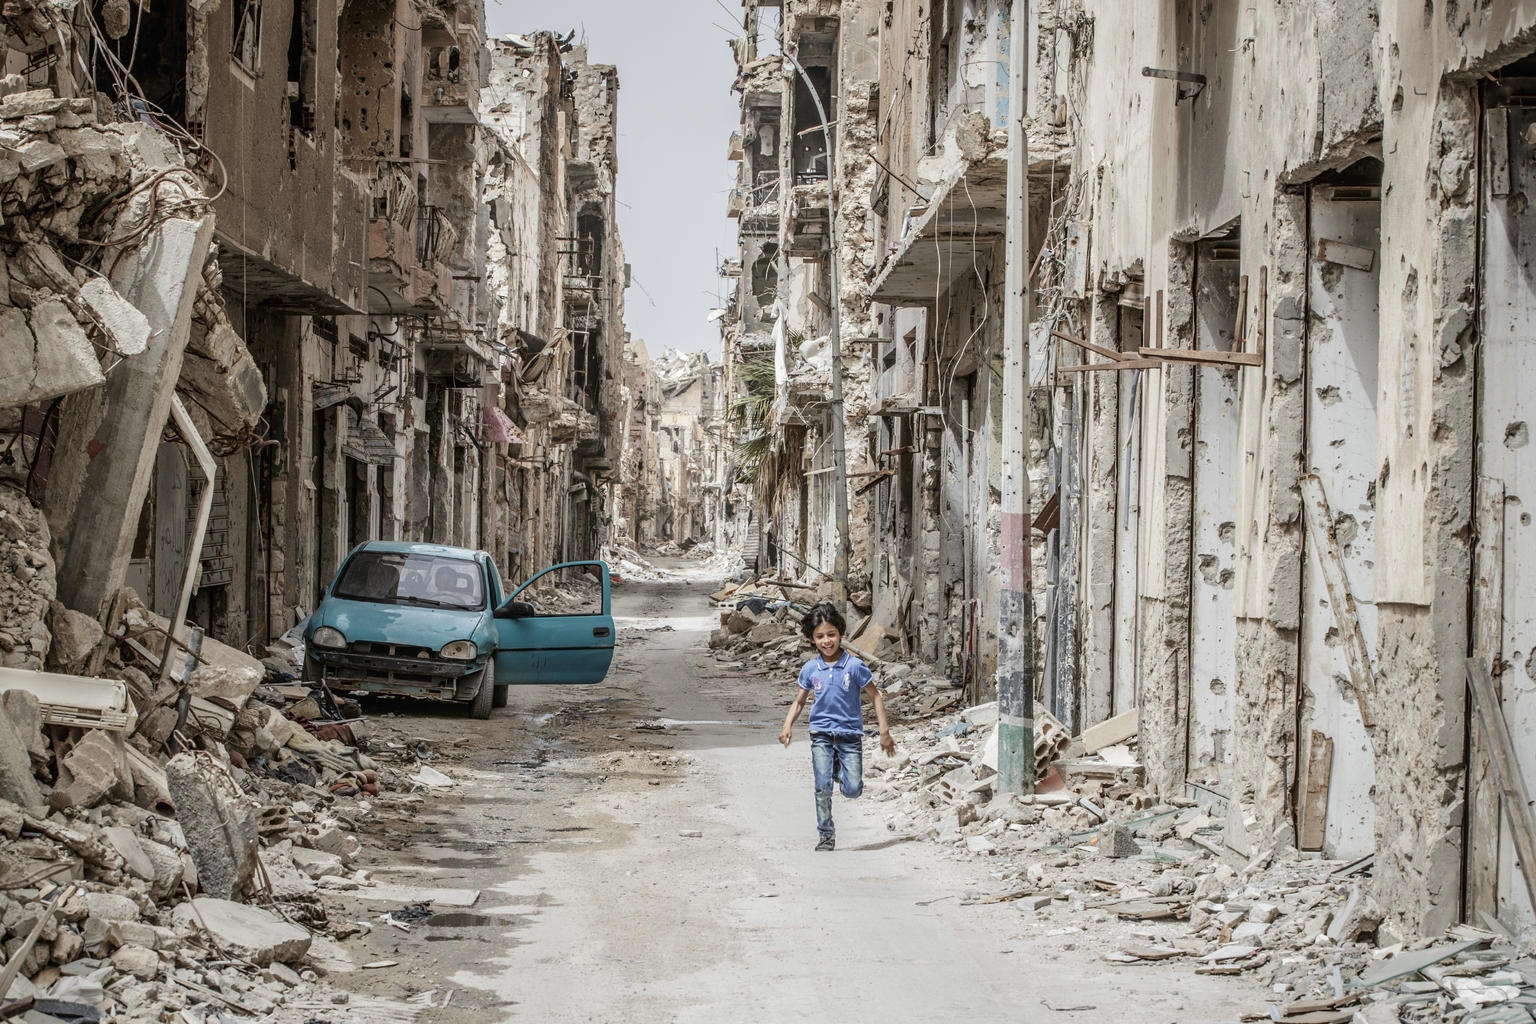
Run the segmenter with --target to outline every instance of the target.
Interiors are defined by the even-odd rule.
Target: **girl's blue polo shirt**
[[[837,735],[863,735],[861,694],[863,687],[872,681],[872,674],[864,662],[844,648],[837,662],[829,664],[819,654],[802,667],[797,681],[800,688],[814,692],[808,723],[809,731]]]

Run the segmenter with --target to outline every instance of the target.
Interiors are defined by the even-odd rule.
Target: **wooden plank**
[[[1093,353],[1101,355],[1113,361],[1118,361],[1123,358],[1124,353],[1077,338],[1058,329],[1054,329],[1050,332],[1052,337],[1062,340]]]
[[[1476,489],[1472,654],[1482,664],[1490,665],[1495,696],[1501,698],[1501,683],[1503,623],[1503,561],[1505,488],[1500,480],[1480,476]],[[1498,871],[1501,825],[1498,788],[1492,775],[1487,741],[1479,730],[1471,731],[1468,755],[1468,782],[1467,903],[1470,916],[1482,912],[1497,914]]]
[[[1248,291],[1249,280],[1248,275],[1242,275],[1240,281],[1236,320],[1234,326],[1233,338],[1237,340],[1237,344],[1242,345],[1246,334]]]
[[[1318,239],[1316,250],[1316,257],[1324,262],[1348,267],[1369,273],[1374,268],[1375,250],[1330,239]]]
[[[1088,372],[1110,370],[1156,369],[1159,364],[1155,359],[1134,359],[1094,364],[1083,364],[1058,367],[1056,372],[1061,373]]]
[[[1259,276],[1259,313],[1255,328],[1255,353],[1258,357],[1261,365],[1264,357],[1267,341],[1267,266],[1261,266]]]
[[[1306,516],[1307,537],[1317,550],[1330,604],[1342,642],[1363,724],[1370,729],[1375,723],[1371,708],[1374,691],[1372,669],[1367,648],[1350,589],[1343,557],[1336,538],[1331,510],[1320,479],[1311,473],[1301,476],[1300,482]]]
[[[1138,352],[1143,358],[1156,361],[1170,361],[1224,365],[1262,366],[1262,357],[1255,353],[1231,352],[1216,350],[1168,349],[1146,346],[1141,346]]]
[[[1310,740],[1300,815],[1300,836],[1298,848],[1304,851],[1321,851],[1325,845],[1328,795],[1333,752],[1333,740],[1320,731],[1312,730]]]
[[[1134,709],[1085,729],[1080,738],[1084,754],[1093,754],[1105,747],[1121,743],[1137,735],[1139,731],[1139,709]]]
[[[1485,665],[1475,657],[1467,660],[1468,683],[1488,747],[1493,774],[1497,784],[1529,898],[1536,903],[1536,823],[1526,785],[1520,770],[1514,746],[1492,678]]]

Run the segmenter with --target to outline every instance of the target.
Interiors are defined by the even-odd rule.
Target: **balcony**
[[[482,65],[484,45],[479,32],[471,26],[460,25],[455,33],[445,29],[428,30],[422,44],[425,63],[423,71],[421,107],[424,119],[433,124],[475,124],[483,75]]]
[[[447,263],[422,258],[432,254],[450,237],[456,245],[457,234],[436,209],[420,204],[414,179],[404,168],[383,172],[376,183],[368,234],[369,280],[367,303],[369,313],[440,312],[451,306],[453,282]]]

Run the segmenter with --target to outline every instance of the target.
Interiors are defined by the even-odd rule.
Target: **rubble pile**
[[[126,589],[113,602],[107,626],[56,601],[46,527],[24,494],[0,483],[0,636],[7,648],[0,672],[0,941],[6,958],[0,972],[0,1003],[34,1000],[34,1021],[75,1020],[217,1020],[221,1008],[259,1014],[315,995],[323,974],[310,949],[362,930],[355,922],[332,923],[320,895],[369,884],[353,864],[363,847],[354,833],[378,806],[422,799],[409,792],[443,777],[418,761],[431,752],[396,744],[379,756],[395,762],[386,766],[366,754],[367,724],[355,706],[323,689],[296,685],[279,651],[266,664],[206,637],[189,644],[167,642],[168,624]],[[169,646],[170,671],[160,667]]]
[[[964,692],[922,665],[909,663],[894,646],[861,644],[851,623],[848,646],[868,662],[884,692],[899,752],[891,759],[878,754],[866,762],[865,798],[885,804],[885,823],[892,833],[949,847],[957,857],[984,859],[999,890],[965,895],[972,904],[1014,903],[1030,914],[1029,925],[1052,937],[1081,934],[1102,946],[1104,962],[1127,967],[1178,960],[1200,975],[1256,974],[1274,993],[1275,1003],[1243,1019],[1336,1024],[1435,1021],[1536,1021],[1536,963],[1531,948],[1488,917],[1489,932],[1461,925],[1445,940],[1403,945],[1380,930],[1384,915],[1370,894],[1371,855],[1347,862],[1296,851],[1287,838],[1261,835],[1243,805],[1207,785],[1187,784],[1184,794],[1161,800],[1147,789],[1137,749],[1139,715],[1128,711],[1073,737],[1042,705],[1035,706],[1036,792],[1023,797],[997,793],[997,703],[963,706]],[[814,648],[798,634],[799,618],[811,603],[789,599],[790,586],[731,583],[712,596],[721,604],[721,625],[709,642],[724,670],[764,677],[787,686]]]

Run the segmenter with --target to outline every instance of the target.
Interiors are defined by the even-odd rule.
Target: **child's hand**
[[[895,756],[896,746],[892,737],[887,729],[880,730],[879,743],[880,748],[886,756],[891,757]]]
[[[792,734],[790,727],[786,726],[781,731],[778,737],[779,742],[786,747],[790,744]]]

